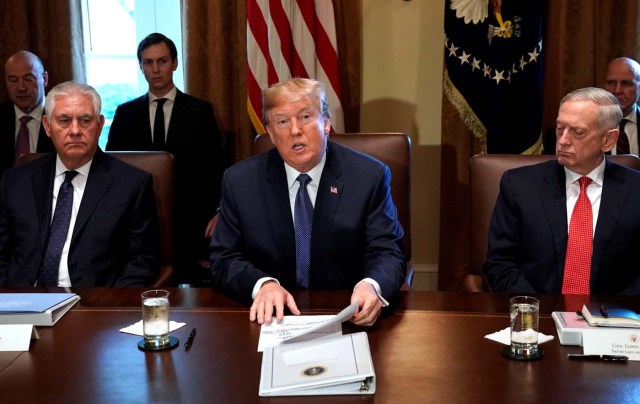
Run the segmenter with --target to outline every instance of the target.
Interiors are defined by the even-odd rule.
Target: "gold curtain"
[[[84,52],[82,36],[82,21],[80,0],[51,1],[33,0],[1,0],[0,5],[0,61],[3,72],[6,59],[18,50],[27,50],[39,55],[49,75],[49,88],[63,81],[72,80],[84,82],[86,77],[84,63]],[[4,101],[8,99],[5,85],[0,85],[0,100]]]
[[[543,33],[543,128],[554,128],[560,100],[565,94],[580,87],[601,86],[607,63],[615,57],[628,56],[640,61],[640,8],[637,0],[548,0]],[[441,216],[438,290],[464,290],[464,281],[469,270],[469,201],[468,161],[471,156],[480,151],[480,144],[461,121],[447,99],[443,96],[442,119],[441,207]]]
[[[213,105],[220,130],[235,134],[235,161],[250,156],[255,133],[247,112],[247,94],[246,71],[247,60],[246,29],[247,10],[246,1],[204,0],[182,0],[183,30],[183,38],[186,90],[190,94],[209,100]],[[338,52],[341,63],[340,78],[344,94],[345,126],[347,132],[359,132],[359,120],[361,93],[362,13],[362,0],[333,0],[335,13],[338,43]]]

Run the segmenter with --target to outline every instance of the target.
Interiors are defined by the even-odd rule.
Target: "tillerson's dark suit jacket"
[[[352,289],[358,281],[368,276],[378,282],[383,296],[387,299],[400,288],[404,280],[406,264],[401,248],[403,233],[390,193],[390,170],[379,161],[328,141],[327,156],[315,203],[311,247],[310,289]],[[217,286],[243,300],[250,301],[253,287],[261,277],[270,276],[277,278],[284,287],[291,290],[296,288],[295,237],[285,167],[276,148],[238,163],[226,171],[223,177],[221,213],[210,247],[213,280]]]
[[[160,239],[157,213],[151,175],[105,154],[99,148],[94,156],[72,235],[68,260],[68,266],[72,286],[147,286],[153,283],[157,275]],[[36,281],[46,247],[52,214],[52,204],[56,154],[52,153],[34,161],[8,170],[0,181],[0,286],[31,286]]]
[[[0,103],[0,176],[9,168],[14,165],[15,153],[15,135],[16,131],[15,122],[15,111],[13,102]],[[46,133],[41,122],[36,153],[52,152],[55,150],[52,142]]]
[[[568,236],[565,179],[564,167],[554,160],[540,164],[509,170],[502,176],[499,194],[490,224],[488,239],[488,259],[483,268],[490,284],[495,291],[526,293],[561,293]],[[637,253],[640,246],[640,173],[608,161],[605,168],[601,201],[594,236],[591,269],[591,294],[640,294],[640,267],[637,260]]]
[[[219,204],[220,194],[220,184],[222,173],[220,135],[211,103],[177,91],[167,133],[165,150],[173,154],[175,158],[176,170],[175,180],[176,208],[174,219],[175,226],[176,260],[181,261],[194,261],[198,258],[206,256],[209,240],[203,236],[207,223],[214,215]],[[118,106],[110,129],[106,151],[140,151],[155,150],[152,139],[150,124],[148,94],[147,94]]]

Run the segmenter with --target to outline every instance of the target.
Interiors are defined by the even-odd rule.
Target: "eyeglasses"
[[[72,117],[65,114],[54,117],[55,122],[62,128],[67,128],[72,125],[73,121],[77,120],[79,126],[83,128],[87,128],[91,126],[95,122],[97,121],[98,117],[97,115],[84,114],[77,117]]]

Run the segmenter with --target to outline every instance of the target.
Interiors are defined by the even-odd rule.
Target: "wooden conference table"
[[[369,396],[295,397],[259,397],[258,392],[262,354],[257,351],[260,325],[248,321],[248,308],[209,289],[171,289],[171,319],[187,324],[173,333],[180,341],[180,346],[170,351],[148,353],[139,351],[136,344],[141,337],[117,332],[122,328],[138,321],[141,316],[139,305],[141,289],[129,288],[71,289],[82,297],[80,302],[53,327],[39,327],[40,339],[32,341],[29,352],[0,352],[0,403],[252,403],[309,402],[450,403],[498,403],[637,402],[640,398],[640,362],[622,363],[569,361],[565,354],[582,352],[579,346],[560,346],[550,313],[568,307],[562,296],[541,296],[541,332],[556,336],[554,340],[541,345],[546,354],[541,360],[526,362],[510,360],[500,354],[501,345],[482,337],[508,326],[508,294],[405,291],[387,312],[367,331],[377,378],[377,393]],[[300,292],[295,296],[304,314],[336,313],[349,304],[349,292]],[[617,301],[639,311],[640,299],[616,297],[605,301]],[[185,351],[183,345],[193,327],[198,329],[192,349]],[[349,323],[342,326],[345,333],[364,330]],[[0,289],[0,292],[28,292],[34,289]]]

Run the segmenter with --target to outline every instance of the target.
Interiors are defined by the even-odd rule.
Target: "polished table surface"
[[[209,289],[171,289],[171,319],[187,324],[173,333],[180,341],[180,346],[170,351],[148,353],[139,351],[136,345],[140,337],[118,332],[122,328],[138,321],[141,316],[139,306],[141,289],[71,289],[82,297],[80,302],[53,327],[39,327],[40,339],[32,341],[29,352],[0,352],[0,401],[10,403],[32,402],[63,403],[201,403],[300,402],[300,397],[258,397],[261,355],[257,350],[260,326],[248,321],[248,308]],[[513,361],[500,355],[501,344],[482,338],[509,325],[508,294],[424,292],[409,291],[404,293],[373,327],[363,328],[347,323],[342,327],[345,333],[367,331],[377,379],[377,392],[371,396],[304,397],[304,402],[378,402],[382,403],[447,402],[522,402],[564,403],[569,402],[638,402],[640,398],[640,363],[581,362],[566,360],[566,353],[581,353],[581,347],[559,345],[550,312],[582,304],[579,300],[566,300],[561,296],[541,295],[541,331],[557,338],[540,346],[545,352],[544,358],[529,362]],[[295,296],[304,314],[336,313],[349,303],[349,292],[300,292]],[[198,333],[191,349],[185,352],[183,344],[194,326]],[[616,297],[616,301],[640,310],[640,299]],[[592,296],[593,301],[611,301],[615,298]],[[1,289],[5,292],[34,291]]]

